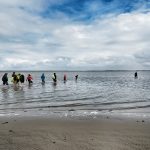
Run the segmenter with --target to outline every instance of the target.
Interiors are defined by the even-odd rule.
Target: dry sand
[[[40,118],[36,119],[32,118],[20,119],[10,119],[6,118],[0,120],[0,150],[150,150],[150,123],[146,122],[126,121],[121,121],[109,119],[101,120],[78,120],[74,121],[68,120],[62,120],[44,119]]]

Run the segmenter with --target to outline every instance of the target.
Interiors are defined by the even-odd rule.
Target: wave
[[[41,106],[27,107],[18,107],[20,108],[15,107],[9,108],[11,107],[7,108],[0,108],[0,110],[16,110],[14,109],[18,110],[31,109],[49,108],[72,108],[82,106],[87,106],[87,105],[91,106],[91,104],[87,104],[75,103],[77,104],[72,104],[56,105]],[[141,106],[133,106],[123,107],[107,108],[93,108],[95,107],[87,108],[83,108],[81,107],[77,109],[73,109],[76,110],[92,110],[103,111],[107,111],[122,110],[127,110],[134,109],[145,108],[149,108],[150,106],[150,105],[145,105]]]

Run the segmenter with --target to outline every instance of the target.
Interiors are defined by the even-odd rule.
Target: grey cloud
[[[138,53],[134,55],[137,62],[143,66],[144,67],[148,67],[149,69],[150,65],[150,51],[148,50],[143,50],[143,51]]]

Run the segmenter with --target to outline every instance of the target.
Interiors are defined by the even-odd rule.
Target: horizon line
[[[28,71],[36,72],[76,72],[74,71],[79,72],[88,72],[93,71],[97,72],[110,71],[150,71],[150,69],[107,69],[109,70],[106,69],[104,70],[0,70],[0,72],[20,72],[18,71],[23,72],[30,72]]]

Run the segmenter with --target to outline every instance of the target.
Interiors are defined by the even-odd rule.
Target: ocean
[[[114,116],[135,117],[146,118],[150,118],[150,71],[138,71],[138,77],[136,80],[134,77],[134,71],[76,71],[70,72],[56,71],[58,81],[56,85],[53,83],[52,78],[53,72],[50,71],[44,72],[46,77],[45,84],[41,84],[41,74],[44,73],[40,71],[32,72],[15,72],[20,73],[26,76],[30,73],[33,78],[33,84],[29,86],[27,81],[23,85],[15,86],[11,83],[10,79],[13,72],[8,72],[9,81],[9,85],[2,85],[2,80],[0,87],[0,116],[44,116],[67,117],[91,117],[95,118],[101,115]],[[64,84],[63,77],[65,73],[67,76],[67,82]],[[79,76],[77,81],[75,81],[75,75],[78,74]],[[0,72],[0,77],[2,77],[5,72]]]

